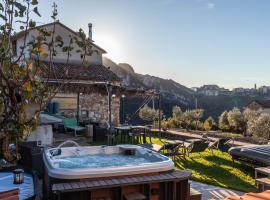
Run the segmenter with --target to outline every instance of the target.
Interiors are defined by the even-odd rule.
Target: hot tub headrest
[[[54,149],[50,150],[50,154],[53,156],[56,156],[61,155],[61,151],[62,153],[61,148],[56,148],[58,149]]]

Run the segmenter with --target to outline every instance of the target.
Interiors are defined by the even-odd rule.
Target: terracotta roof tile
[[[120,81],[120,78],[114,73],[103,65],[93,65],[85,66],[72,64],[58,63],[51,63],[50,78],[55,79],[71,79],[75,80],[94,81]],[[48,68],[50,67],[50,63],[48,62],[44,62],[45,66]]]

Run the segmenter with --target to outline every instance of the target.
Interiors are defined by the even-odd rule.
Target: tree
[[[172,117],[171,121],[174,125],[176,127],[180,127],[182,122],[183,117],[183,113],[180,107],[178,106],[174,106],[172,109]]]
[[[252,120],[249,125],[248,128],[248,132],[252,134],[255,137],[263,139],[268,140],[270,139],[270,115],[265,113],[261,114],[256,120]]]
[[[183,113],[180,107],[178,106],[174,106],[172,109],[172,114],[173,118],[180,121],[182,117]]]
[[[3,0],[0,4],[0,96],[0,140],[2,140],[2,155],[8,160],[15,159],[9,153],[8,146],[11,141],[17,145],[18,141],[22,140],[27,134],[37,126],[40,112],[45,108],[47,104],[61,89],[66,82],[64,79],[58,79],[54,77],[54,81],[58,81],[58,85],[51,86],[50,82],[53,72],[51,63],[59,51],[67,54],[67,64],[71,55],[71,52],[75,44],[82,55],[82,64],[86,56],[91,52],[91,45],[86,41],[86,37],[81,29],[76,37],[70,37],[69,43],[65,43],[60,36],[55,34],[55,26],[57,18],[57,10],[55,4],[52,16],[53,22],[53,30],[49,31],[41,27],[36,27],[36,22],[31,18],[33,13],[40,17],[37,0],[25,0],[21,1]],[[15,56],[14,48],[12,39],[16,37],[15,28],[19,27],[23,36],[22,46]],[[30,29],[36,29],[37,35],[32,37],[32,41],[27,41],[27,36]],[[37,105],[37,108],[30,116],[27,108],[32,107],[33,104]],[[45,58],[49,63],[49,67],[42,62]],[[18,152],[16,156],[18,159]]]
[[[228,119],[228,112],[226,111],[224,111],[219,117],[218,125],[221,130],[224,131],[228,131],[230,129],[230,125]]]
[[[183,123],[185,124],[186,128],[192,128],[197,129],[198,127],[199,122],[203,115],[204,110],[202,109],[195,109],[191,110],[188,110],[184,112],[183,117]]]
[[[145,121],[149,122],[153,122],[159,119],[159,111],[151,108],[149,106],[145,105],[144,107],[140,109],[139,113],[139,117]],[[161,116],[163,115],[161,112]]]
[[[240,110],[237,108],[233,108],[230,112],[229,110],[228,117],[228,121],[231,129],[237,132],[243,132],[245,129],[245,124],[244,117]]]
[[[203,125],[205,130],[209,131],[210,130],[214,129],[216,126],[215,120],[210,116],[211,117],[208,117],[205,121]]]
[[[249,135],[252,134],[248,132],[250,126],[252,127],[256,121],[259,117],[261,113],[261,112],[253,110],[247,108],[247,109],[244,110],[243,115],[245,123],[245,128],[244,133],[245,135]]]

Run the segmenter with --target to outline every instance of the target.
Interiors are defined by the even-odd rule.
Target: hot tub
[[[160,172],[169,171],[174,169],[174,162],[169,158],[156,152],[150,150],[136,145],[119,145],[117,146],[98,146],[76,147],[64,147],[47,149],[44,153],[43,158],[47,174],[49,177],[57,179],[84,179],[104,177],[121,176],[137,174],[142,174]]]

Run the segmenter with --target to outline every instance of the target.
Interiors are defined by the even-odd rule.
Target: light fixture
[[[112,98],[115,98],[117,96],[114,94],[112,94]]]
[[[125,98],[126,97],[123,93],[121,96],[121,98]]]
[[[13,183],[16,184],[20,184],[24,182],[24,170],[22,169],[15,169],[13,172],[13,179],[14,177]]]

